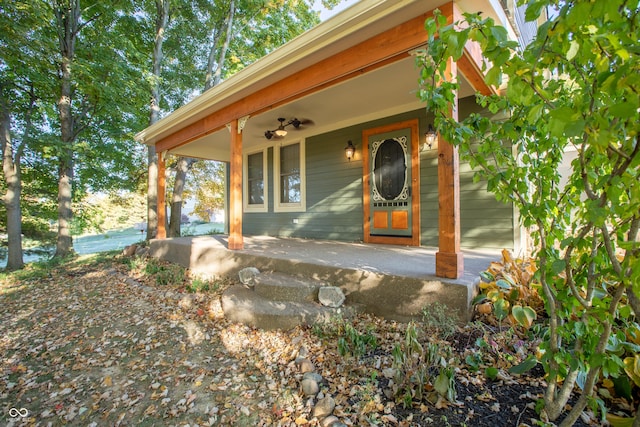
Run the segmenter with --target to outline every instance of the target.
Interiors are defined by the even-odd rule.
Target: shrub
[[[425,347],[419,342],[417,329],[415,323],[411,322],[406,329],[404,342],[393,347],[394,384],[392,389],[397,400],[403,403],[404,407],[411,407],[414,402],[419,402],[424,399],[435,402],[439,397],[454,402],[456,398],[454,371],[448,364],[447,359],[441,355],[442,349],[438,344],[428,343]],[[446,348],[446,353],[450,353],[450,349]]]
[[[186,290],[191,293],[213,291],[217,291],[220,287],[220,282],[215,280],[211,280],[206,278],[200,277],[192,277],[186,286]]]
[[[473,302],[477,306],[476,310],[481,314],[494,316],[498,323],[505,321],[509,324],[529,329],[540,314],[544,313],[544,306],[543,301],[538,292],[540,285],[533,280],[536,270],[534,261],[530,259],[513,258],[510,252],[505,249],[502,253],[502,262],[492,262],[488,269],[480,273],[482,281],[480,285],[481,294],[476,297]]]
[[[614,350],[619,340],[626,338],[616,330],[633,316],[640,317],[640,198],[640,157],[638,108],[640,104],[640,56],[636,50],[638,13],[637,2],[611,2],[538,0],[528,2],[525,19],[533,23],[544,18],[535,38],[526,46],[520,46],[490,17],[466,13],[462,22],[451,23],[437,11],[425,24],[428,40],[423,51],[415,55],[421,66],[420,96],[433,116],[442,139],[455,146],[475,171],[474,180],[486,180],[487,187],[499,200],[511,202],[518,208],[521,224],[530,229],[535,249],[536,276],[549,320],[539,359],[547,374],[547,389],[543,396],[545,415],[554,422],[567,410],[561,426],[573,425],[587,405],[597,409],[596,383],[603,377],[616,377],[626,366]],[[505,89],[488,96],[477,93],[478,102],[492,114],[471,114],[460,120],[454,113],[459,85],[450,79],[450,61],[457,61],[471,42],[482,55],[485,84]],[[496,280],[492,310],[501,322],[511,316],[524,327],[532,322],[532,312],[523,305],[508,305],[510,292],[518,283]],[[568,405],[576,385],[582,390],[577,400]],[[562,172],[568,153],[572,153],[571,166]],[[549,17],[541,16],[545,10],[555,10]]]
[[[341,356],[351,356],[359,359],[361,357],[367,354],[367,351],[375,349],[377,345],[377,341],[372,328],[367,328],[367,332],[361,333],[350,324],[346,323],[343,329],[343,333],[338,340],[338,351]]]
[[[184,268],[178,265],[169,263],[163,262],[154,258],[148,258],[145,266],[144,267],[144,274],[147,276],[154,276],[156,284],[163,286],[172,284],[175,285],[180,285],[186,280],[186,273]],[[132,261],[131,267],[135,266],[138,267],[138,261]]]

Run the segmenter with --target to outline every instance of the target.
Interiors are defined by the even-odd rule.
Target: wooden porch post
[[[230,188],[229,201],[229,230],[228,249],[233,250],[243,249],[242,222],[242,147],[242,133],[239,127],[238,119],[234,119],[230,124],[231,140],[230,180],[229,190]]]
[[[439,209],[439,250],[436,254],[436,276],[457,279],[463,274],[464,268],[463,255],[460,249],[460,194],[459,177],[459,157],[457,148],[439,136],[438,145],[438,187]],[[449,58],[447,66],[447,78],[450,79],[457,75],[457,64]],[[458,121],[457,92],[455,96],[456,101],[449,116]]]
[[[164,156],[167,152],[158,152],[157,155],[158,159],[157,164],[158,171],[157,188],[157,222],[158,220],[156,238],[159,239],[166,239],[166,209],[165,205],[166,185],[166,169]]]

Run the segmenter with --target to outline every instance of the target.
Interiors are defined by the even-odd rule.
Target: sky
[[[339,4],[331,10],[328,10],[323,7],[320,0],[316,0],[316,5],[321,12],[320,17],[321,20],[324,21],[357,2],[359,0],[344,0]]]

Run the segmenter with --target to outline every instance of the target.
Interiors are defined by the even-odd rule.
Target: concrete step
[[[255,292],[259,295],[266,299],[276,301],[285,301],[305,303],[318,301],[318,288],[324,284],[315,280],[296,277],[281,273],[273,272],[271,273],[262,273],[256,276]]]
[[[240,285],[236,285],[227,289],[222,296],[222,307],[226,317],[232,321],[263,329],[272,330],[277,329],[288,330],[300,325],[312,325],[316,323],[330,321],[332,317],[340,314],[346,317],[351,316],[355,313],[354,309],[348,307],[334,308],[329,308],[313,302],[278,301],[268,299],[249,288]]]

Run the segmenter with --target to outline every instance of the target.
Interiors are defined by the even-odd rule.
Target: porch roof
[[[225,126],[232,120],[248,117],[243,130],[243,151],[256,149],[274,143],[264,138],[264,131],[277,127],[279,117],[313,120],[313,125],[291,133],[285,138],[303,138],[398,113],[420,108],[422,104],[417,97],[418,71],[409,50],[420,46],[409,46],[399,55],[395,49],[375,55],[355,48],[370,40],[384,42],[384,33],[402,30],[401,25],[415,18],[423,20],[435,8],[451,9],[451,2],[440,0],[362,0],[272,52],[136,135],[136,141],[155,146],[158,151],[168,151],[180,155],[224,161],[230,161],[229,134]],[[459,0],[454,3],[461,12],[481,12],[508,27],[509,23],[497,0]],[[322,62],[345,72],[337,71],[324,80],[310,78],[309,71]],[[473,89],[460,72],[458,76],[462,86],[459,94],[461,98],[473,94]],[[345,67],[342,61],[357,61],[356,68]],[[374,46],[383,50],[385,46]]]

